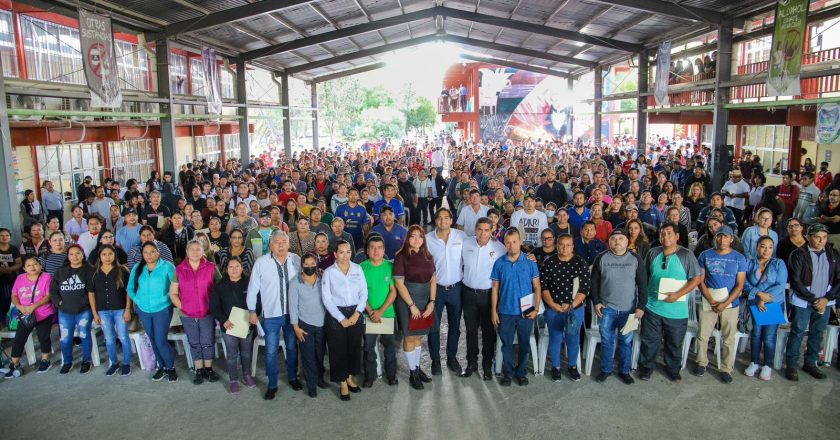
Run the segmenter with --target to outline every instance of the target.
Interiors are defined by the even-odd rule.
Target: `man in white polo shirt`
[[[467,368],[462,372],[461,377],[469,377],[478,370],[478,331],[480,326],[482,334],[482,359],[483,379],[488,381],[493,379],[492,363],[495,352],[496,332],[491,319],[491,292],[492,282],[490,278],[493,266],[496,260],[506,254],[506,249],[499,241],[492,239],[492,222],[487,216],[477,220],[475,227],[476,235],[465,240],[462,248],[463,262],[463,276],[462,297],[463,311],[466,330],[467,360]]]
[[[446,208],[441,208],[436,211],[435,216],[436,229],[426,234],[426,241],[427,247],[433,258],[436,270],[437,292],[435,305],[436,321],[439,325],[445,308],[447,312],[448,332],[446,349],[447,355],[447,364],[450,370],[459,374],[462,372],[457,356],[458,343],[460,335],[461,302],[462,260],[462,246],[467,237],[462,231],[451,228],[452,222],[452,215],[450,210]],[[439,327],[433,327],[429,334],[428,341],[432,366],[432,375],[441,375],[440,338]]]
[[[481,204],[481,199],[480,192],[476,189],[469,190],[469,198],[470,204],[462,207],[459,213],[458,218],[456,223],[459,229],[463,231],[469,237],[474,237],[476,234],[476,222],[481,218],[486,217],[489,207]]]

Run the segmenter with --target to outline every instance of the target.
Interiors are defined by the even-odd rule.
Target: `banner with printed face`
[[[216,60],[216,53],[215,49],[209,48],[203,48],[201,53],[204,78],[204,92],[208,103],[207,110],[208,114],[221,114],[222,110],[222,103],[219,86],[219,72]]]
[[[121,108],[122,100],[118,70],[114,48],[111,21],[109,17],[88,12],[83,9],[79,9],[80,46],[86,80],[91,96],[91,107]]]
[[[775,24],[770,56],[770,62],[767,79],[767,96],[795,96],[800,94],[800,72],[805,40],[805,30],[809,4],[809,0],[778,0],[775,18]]]
[[[840,104],[834,103],[826,103],[818,106],[816,132],[815,139],[817,143],[824,144],[836,144],[840,143]]]
[[[656,105],[663,106],[669,104],[669,98],[668,91],[670,75],[671,51],[671,40],[660,43],[658,50],[657,61],[657,65],[654,94]]]

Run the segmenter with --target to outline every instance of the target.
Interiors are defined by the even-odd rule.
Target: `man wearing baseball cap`
[[[592,266],[590,294],[598,320],[599,330],[601,338],[601,371],[596,378],[596,382],[603,382],[612,374],[614,365],[613,358],[617,331],[618,345],[617,352],[619,360],[619,380],[628,385],[633,384],[634,380],[630,375],[633,332],[625,334],[621,331],[625,326],[630,315],[634,314],[636,319],[642,319],[647,301],[647,275],[643,259],[635,253],[628,251],[629,235],[627,231],[619,228],[612,231],[608,239],[609,249],[596,257]]]
[[[786,347],[786,363],[785,376],[792,381],[798,381],[797,370],[802,340],[807,331],[808,338],[804,362],[802,369],[817,379],[825,379],[825,374],[817,368],[823,337],[829,318],[828,308],[833,307],[840,294],[840,253],[826,244],[828,240],[828,231],[825,225],[817,223],[809,226],[807,233],[807,245],[794,250],[789,258],[789,278],[792,294],[790,300],[792,308],[791,330]]]
[[[261,249],[261,255],[265,255],[269,251],[268,247],[271,235],[278,227],[271,225],[271,210],[264,209],[259,212],[259,227],[251,230],[247,235],[245,246],[252,246],[252,251],[256,252]],[[255,250],[253,246],[259,246]]]
[[[731,383],[736,351],[735,345],[740,302],[739,297],[744,287],[748,260],[740,253],[732,249],[735,233],[728,225],[722,225],[715,234],[715,248],[703,251],[698,259],[703,277],[699,287],[703,299],[699,315],[698,349],[697,364],[694,375],[700,377],[704,376],[708,363],[708,340],[719,321],[720,323],[722,342],[722,359],[720,368],[720,380],[725,384]]]
[[[115,239],[121,248],[127,251],[140,244],[140,239],[139,234],[141,226],[138,223],[138,214],[136,208],[127,208],[124,213],[124,225],[118,229],[115,235]]]

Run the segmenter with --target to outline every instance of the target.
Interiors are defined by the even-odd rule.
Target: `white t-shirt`
[[[480,205],[478,212],[475,212],[472,205],[465,205],[460,212],[456,224],[462,227],[466,235],[470,237],[475,237],[475,229],[477,221],[482,217],[486,217],[489,207],[484,205]]]
[[[736,194],[749,193],[750,189],[749,185],[744,180],[740,180],[737,184],[729,180],[723,185],[722,190],[730,194]],[[742,198],[733,198],[727,195],[724,200],[726,206],[741,210],[744,210],[746,205],[746,199]]]
[[[536,246],[540,245],[540,235],[542,231],[548,228],[548,223],[547,216],[542,212],[536,210],[531,214],[527,214],[524,209],[513,213],[511,217],[510,225],[519,229],[523,242],[532,246]]]

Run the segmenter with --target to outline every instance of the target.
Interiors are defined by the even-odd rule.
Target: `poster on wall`
[[[120,81],[114,48],[111,21],[109,17],[96,14],[79,9],[79,19],[80,45],[86,82],[91,95],[91,107],[120,108],[122,104]]]
[[[219,87],[219,71],[216,59],[216,53],[215,49],[209,48],[203,48],[201,54],[204,82],[204,91],[208,103],[207,110],[209,114],[213,114],[220,115],[222,111],[222,102]]]
[[[795,96],[800,94],[800,72],[805,40],[805,29],[809,4],[809,0],[779,0],[776,9],[774,30],[771,48],[769,72],[767,78],[767,96]]]
[[[817,143],[824,144],[836,144],[840,143],[840,104],[834,103],[826,103],[818,106],[817,113],[817,122],[815,139]]]
[[[671,40],[661,43],[658,49],[657,60],[657,65],[654,94],[656,105],[661,106],[669,105],[669,100],[668,91],[670,75],[671,53]]]

